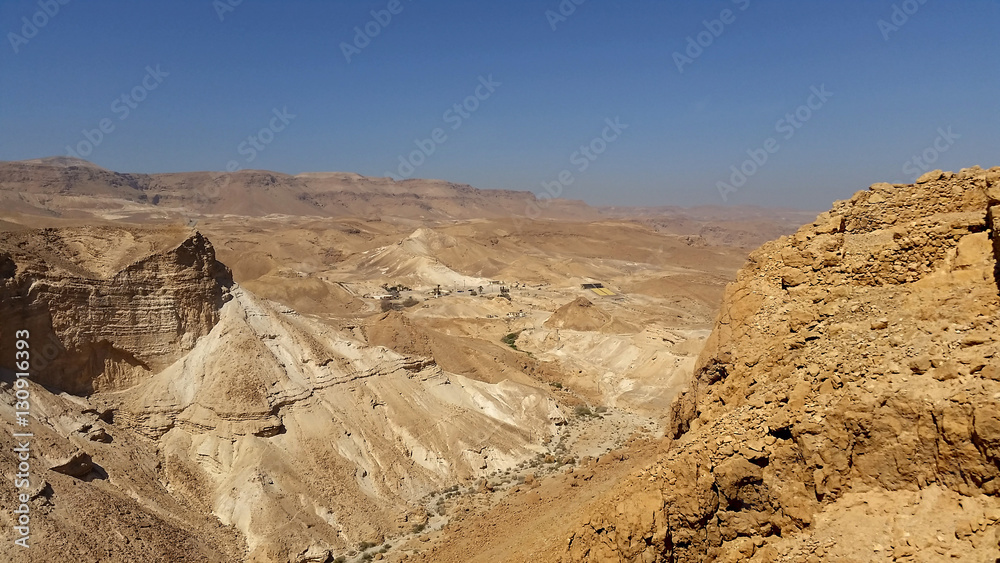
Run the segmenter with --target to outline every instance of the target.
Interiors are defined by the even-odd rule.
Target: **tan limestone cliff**
[[[675,401],[669,413],[672,443],[664,456],[618,487],[569,539],[563,562],[812,561],[994,561],[1000,529],[1000,324],[998,313],[996,210],[1000,188],[1000,169],[971,168],[958,173],[930,172],[913,185],[877,184],[819,216],[815,223],[758,249],[727,290],[718,320],[687,391]]]

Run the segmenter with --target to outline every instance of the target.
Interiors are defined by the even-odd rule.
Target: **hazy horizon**
[[[1000,14],[1000,3],[981,0],[956,5],[915,0],[841,3],[828,6],[748,0],[722,0],[710,3],[547,1],[476,5],[384,0],[345,5],[303,1],[275,5],[226,0],[140,5],[117,1],[92,4],[62,0],[16,0],[0,5],[0,20],[7,44],[0,51],[5,102],[0,110],[0,161],[74,155],[115,171],[148,173],[260,168],[285,173],[349,171],[366,175],[441,179],[479,187],[556,193],[594,205],[635,206],[736,204],[821,210],[876,181],[910,182],[924,170],[996,165],[1000,134],[996,76],[980,66],[1000,52],[990,33]]]

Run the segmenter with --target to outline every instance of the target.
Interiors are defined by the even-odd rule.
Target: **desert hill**
[[[564,305],[555,311],[546,321],[543,326],[547,328],[565,329],[580,331],[637,332],[637,328],[615,318],[602,310],[585,297],[580,297]]]
[[[564,328],[574,330],[598,330],[611,322],[612,317],[602,311],[586,298],[580,297],[561,307],[545,322],[544,326],[551,328]]]

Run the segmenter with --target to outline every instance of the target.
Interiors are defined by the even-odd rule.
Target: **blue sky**
[[[0,161],[68,154],[70,149],[100,165],[120,171],[153,172],[255,168],[286,172],[349,171],[378,176],[442,178],[479,187],[550,191],[598,205],[751,204],[820,209],[876,181],[909,182],[921,169],[1000,165],[1000,41],[996,41],[1000,1],[889,0],[805,1],[798,0],[624,1],[567,0],[474,2],[417,0],[337,1],[188,0],[144,1],[4,0],[0,5]]]

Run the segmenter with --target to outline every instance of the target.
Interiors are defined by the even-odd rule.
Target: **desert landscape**
[[[47,347],[36,368],[35,408],[41,413],[35,452],[49,467],[31,498],[43,506],[36,529],[47,538],[38,560],[70,548],[76,556],[265,561],[358,561],[373,554],[385,560],[419,556],[437,534],[566,469],[606,458],[633,443],[651,444],[664,433],[664,415],[690,376],[724,290],[752,246],[775,229],[791,230],[804,213],[789,211],[758,218],[754,209],[731,227],[692,216],[675,232],[652,221],[559,200],[536,220],[513,214],[532,194],[488,192],[441,182],[407,182],[407,194],[418,202],[394,215],[377,199],[398,200],[393,181],[327,173],[290,177],[272,173],[127,175],[63,157],[0,164],[4,219],[4,316]],[[295,209],[309,182],[322,182],[322,192],[338,200]],[[93,512],[95,525],[80,529],[71,515]],[[271,187],[259,201],[247,201],[263,177]],[[88,511],[87,506],[119,505],[124,512]],[[187,201],[174,193],[209,193]],[[15,357],[9,341],[2,353]]]
[[[654,2],[539,1],[171,2],[8,0],[0,4],[0,84],[0,563],[1000,563],[1000,137],[999,76],[982,65],[997,58],[1000,2],[903,0]]]
[[[558,199],[547,217],[503,216],[531,194],[498,194],[437,182],[410,182],[410,196],[428,205],[406,206],[398,216],[366,217],[357,185],[374,185],[391,194],[391,180],[313,174],[304,179],[257,171],[233,175],[122,175],[85,162],[57,158],[0,164],[0,194],[9,204],[3,217],[3,318],[32,335],[33,533],[46,539],[30,551],[34,561],[52,561],[66,553],[79,560],[284,561],[802,561],[825,558],[878,561],[985,560],[997,550],[995,387],[996,244],[992,238],[1000,168],[928,173],[913,185],[877,184],[811,220],[805,212],[747,210],[735,221],[714,222],[682,210],[604,210]],[[5,449],[16,449],[15,345],[3,341]],[[340,200],[297,211],[288,206],[314,177]],[[203,201],[171,196],[173,186],[187,181],[221,186]],[[247,203],[247,185],[271,177],[267,200]],[[776,228],[791,233],[753,249]],[[15,458],[0,460],[4,474],[16,474]],[[10,527],[14,506],[2,506]]]

